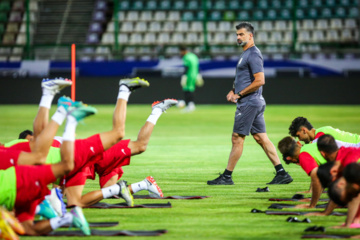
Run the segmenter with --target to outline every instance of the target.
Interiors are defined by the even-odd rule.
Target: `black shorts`
[[[266,129],[264,117],[264,113],[266,105],[265,103],[263,104],[256,104],[254,105],[250,104],[246,104],[238,105],[236,111],[235,115],[235,119],[233,128],[233,132],[238,134],[247,136],[250,132],[251,134],[262,133],[266,133]]]

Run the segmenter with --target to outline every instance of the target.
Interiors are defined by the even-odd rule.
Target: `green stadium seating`
[[[188,5],[188,9],[197,9],[201,8],[201,4],[200,6],[197,0],[192,0],[190,1],[189,1],[187,5]]]
[[[312,2],[312,6],[319,7],[323,6],[322,5],[322,1],[320,0],[313,0]]]
[[[246,0],[245,2],[244,0],[242,7],[245,9],[253,9],[253,1]]]
[[[264,14],[262,10],[255,10],[253,13],[253,18],[256,20],[263,20],[264,18]]]
[[[120,1],[119,6],[119,10],[126,10],[130,9],[130,5],[129,1],[123,0],[125,1]]]
[[[194,16],[192,11],[185,11],[187,12],[183,12],[182,20],[187,21],[192,21],[194,20]]]
[[[310,18],[314,18],[314,19],[318,17],[318,12],[316,8],[310,8],[308,11],[308,15]]]
[[[146,4],[146,8],[152,10],[158,9],[157,8],[157,2],[155,1],[148,1]]]
[[[267,0],[259,0],[258,3],[258,8],[260,8],[264,9],[268,8],[268,4]]]
[[[9,1],[1,1],[0,4],[0,11],[9,11],[11,9],[11,5]]]
[[[304,19],[305,17],[304,9],[298,8],[297,10],[296,8],[295,15],[297,19]]]
[[[245,10],[241,11],[238,13],[238,20],[242,20],[241,21],[245,20],[249,20],[250,18],[250,16],[249,11],[243,11]]]
[[[348,0],[340,0],[340,5],[345,6],[349,6],[350,5],[350,1]]]
[[[141,1],[135,1],[133,4],[133,9],[140,10],[144,9],[144,6],[143,1],[139,0]]]
[[[306,0],[299,0],[298,2],[298,6],[304,8],[309,6],[308,1]]]
[[[331,8],[325,7],[327,8],[323,8],[321,11],[321,17],[326,18],[330,18],[332,17],[332,13]]]
[[[360,17],[359,16],[359,11],[357,7],[352,7],[351,9],[350,7],[349,13],[349,17],[354,18]]]
[[[183,10],[185,8],[185,4],[184,1],[175,1],[174,5],[174,9],[179,10]]]
[[[222,20],[222,16],[220,11],[212,11],[210,15],[210,20],[215,21]]]
[[[326,6],[327,6],[331,7],[336,5],[336,1],[334,0],[326,0]]]
[[[234,21],[236,17],[234,11],[225,11],[224,14],[224,20],[229,21]]]
[[[280,18],[283,19],[287,19],[285,20],[291,19],[292,15],[291,17],[291,12],[290,10],[285,8],[286,9],[282,9],[280,12]]]
[[[277,13],[275,9],[271,9],[267,11],[267,14],[266,18],[271,20],[275,20],[277,17]]]
[[[171,2],[168,0],[164,0],[160,2],[160,8],[163,9],[170,9],[171,7]]]
[[[285,0],[284,3],[284,7],[288,8],[292,8],[293,6],[293,1],[291,0]]]
[[[336,17],[340,17],[341,18],[346,17],[346,9],[343,7],[338,7],[338,9],[337,7],[335,11],[336,13]]]
[[[272,7],[275,8],[282,8],[282,5],[280,0],[273,0],[272,2],[271,0]]]
[[[197,14],[197,20],[203,20],[205,17],[205,12],[203,11],[198,11]]]
[[[229,8],[235,10],[235,9],[239,9],[240,5],[239,6],[239,1],[235,0],[236,1],[230,1],[229,4]]]
[[[219,0],[215,2],[215,4],[214,9],[221,10],[226,8],[226,6],[225,1],[221,0]]]

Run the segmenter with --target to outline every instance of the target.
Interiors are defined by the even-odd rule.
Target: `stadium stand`
[[[81,0],[73,1],[51,0],[29,0],[29,17],[26,10],[25,0],[1,0],[0,5],[0,36],[1,42],[0,61],[17,61],[25,58],[66,60],[70,58],[69,44],[76,43],[79,47],[78,53],[80,60],[87,61],[95,60],[99,61],[115,59],[145,59],[178,57],[177,44],[187,44],[196,53],[204,57],[217,58],[235,58],[236,39],[234,26],[241,21],[251,21],[256,29],[256,43],[262,47],[264,55],[273,58],[299,57],[319,53],[336,53],[339,57],[349,55],[349,48],[355,56],[359,56],[359,0],[253,0],[134,0]]]

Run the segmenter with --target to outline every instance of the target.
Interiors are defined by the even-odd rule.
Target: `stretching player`
[[[164,112],[169,108],[177,104],[177,100],[171,99],[166,99],[159,102],[154,102],[152,106],[152,112],[145,124],[141,129],[139,133],[136,141],[127,140],[123,140],[113,146],[101,154],[98,155],[92,160],[95,164],[81,170],[68,181],[65,190],[65,192],[69,206],[74,205],[85,207],[86,206],[90,206],[104,199],[112,197],[117,190],[118,186],[116,183],[121,177],[123,173],[122,166],[129,165],[131,156],[137,155],[143,153],[146,149],[156,122],[163,112]],[[142,190],[148,190],[151,196],[159,197],[163,197],[163,194],[153,178],[149,176],[140,182],[129,185],[130,193],[135,193]],[[101,190],[93,191],[82,195],[83,189],[87,178],[95,179],[95,173],[99,174],[99,179]]]
[[[321,136],[325,134],[329,134],[333,136],[336,140],[349,143],[360,143],[360,135],[346,132],[340,130],[329,126],[325,126],[317,129],[315,129],[307,119],[303,117],[296,117],[292,122],[289,128],[289,134],[295,138],[299,138],[300,141],[304,141],[305,143],[309,143],[313,141]]]
[[[66,224],[72,224],[82,230],[84,234],[90,235],[90,229],[80,207],[76,207],[62,217],[56,217],[49,220],[45,220],[34,223],[35,210],[39,203],[43,201],[46,195],[49,195],[50,191],[48,190],[47,185],[54,182],[59,178],[70,172],[74,167],[74,151],[75,131],[78,121],[97,112],[93,107],[86,106],[79,102],[75,102],[72,104],[66,104],[60,101],[60,105],[58,109],[62,109],[66,110],[67,121],[63,137],[64,141],[60,150],[61,158],[61,162],[55,164],[35,166],[19,166],[19,164],[10,167],[5,170],[0,170],[0,205],[4,206],[9,210],[15,210],[16,217],[18,218],[24,228],[27,235],[41,235],[46,234],[59,227]],[[19,163],[20,156],[32,154],[9,148],[1,148],[1,157],[2,161],[7,162],[11,161]],[[39,141],[41,135],[46,134],[47,125],[36,140]],[[51,120],[58,125],[56,116],[60,116],[55,114]],[[36,143],[35,149],[39,148]]]

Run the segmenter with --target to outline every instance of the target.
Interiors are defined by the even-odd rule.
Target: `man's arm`
[[[324,211],[320,212],[314,212],[306,214],[304,215],[309,216],[327,216],[331,214],[336,207],[338,205],[336,204],[331,200],[330,200],[327,205],[326,209]]]
[[[231,100],[233,101],[231,102],[237,102],[237,100],[241,97],[237,94],[241,94],[243,96],[244,96],[251,93],[256,91],[257,90],[262,86],[265,84],[265,77],[264,72],[259,72],[254,74],[254,81],[248,86],[242,90],[240,92],[233,95]]]
[[[317,203],[319,200],[323,190],[321,186],[320,182],[317,176],[317,173],[318,167],[312,170],[310,174],[311,179],[312,195],[310,205],[306,204],[297,205],[296,208],[315,208]]]

